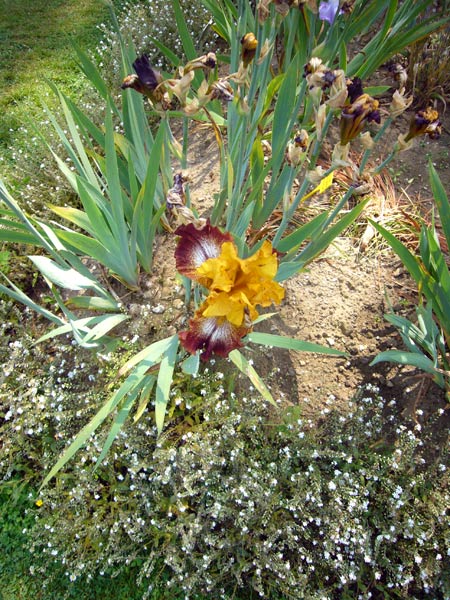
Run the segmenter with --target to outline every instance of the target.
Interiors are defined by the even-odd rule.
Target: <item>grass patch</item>
[[[86,81],[76,63],[72,42],[84,47],[94,47],[102,35],[97,26],[108,19],[108,7],[97,0],[36,0],[31,3],[26,0],[4,0],[0,4],[0,115],[0,164],[3,163],[2,176],[11,187],[20,188],[27,184],[19,156],[31,151],[31,135],[29,124],[33,121],[37,123],[44,121],[42,101],[52,107],[57,103],[48,86],[48,78],[73,97],[80,97],[86,86]],[[115,0],[115,5],[118,9],[123,2]]]
[[[8,1],[0,3],[0,106],[4,108],[11,104],[16,105],[23,100],[39,101],[46,89],[45,77],[50,77],[58,83],[64,84],[70,88],[75,87],[81,78],[77,72],[71,41],[84,45],[94,44],[99,35],[97,25],[103,20],[108,18],[107,6],[95,0],[36,0],[32,4],[26,0]]]

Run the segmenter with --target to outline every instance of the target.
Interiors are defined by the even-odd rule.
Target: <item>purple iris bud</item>
[[[321,20],[325,20],[332,24],[338,12],[339,8],[339,0],[330,0],[326,2],[321,2],[319,6],[319,17]]]

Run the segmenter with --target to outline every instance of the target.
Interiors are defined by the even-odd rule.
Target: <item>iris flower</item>
[[[442,126],[438,112],[429,106],[427,109],[418,111],[413,117],[410,122],[409,130],[407,134],[399,134],[396,146],[394,150],[397,152],[403,151],[408,149],[412,146],[414,137],[423,135],[427,135],[432,139],[438,139],[442,131]]]
[[[413,117],[410,123],[409,131],[405,139],[406,142],[418,136],[427,134],[432,139],[438,139],[442,130],[441,123],[439,119],[439,115],[437,111],[430,107],[426,108],[428,109],[418,111]]]
[[[349,105],[344,108],[341,114],[340,127],[341,145],[346,145],[360,133],[367,122],[375,122],[379,124],[381,119],[380,114],[378,109],[379,105],[378,101],[374,99],[365,92]]]
[[[157,109],[166,110],[170,107],[170,101],[162,74],[152,66],[147,55],[144,54],[136,59],[133,63],[133,67],[137,74],[132,74],[125,77],[120,88],[125,89],[130,88],[146,96]]]
[[[339,0],[330,0],[326,2],[321,2],[319,6],[319,18],[322,20],[326,20],[331,25],[334,21],[339,9]]]
[[[269,241],[265,241],[256,253],[245,259],[239,258],[236,247],[230,234],[223,233],[208,222],[199,230],[194,224],[182,225],[174,232],[181,237],[175,252],[177,270],[182,274],[197,282],[207,289],[209,293],[206,299],[197,310],[186,331],[180,332],[179,339],[186,350],[193,354],[201,349],[202,360],[208,360],[213,353],[225,357],[234,349],[242,346],[241,339],[252,329],[252,322],[259,316],[255,306],[267,307],[274,303],[280,303],[284,296],[284,290],[274,279],[278,266],[277,255]]]

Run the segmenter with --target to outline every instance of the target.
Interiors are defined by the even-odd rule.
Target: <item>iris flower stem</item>
[[[187,117],[183,117],[183,139],[182,150],[181,167],[182,169],[186,169],[187,165],[187,161],[188,141],[189,141],[188,134],[188,121]]]
[[[274,238],[273,242],[274,248],[280,240],[287,226],[290,222],[294,213],[297,209],[303,198],[307,189],[309,182],[307,178],[305,177],[292,203],[288,209],[284,213],[280,225]],[[324,174],[322,180],[335,170],[334,167],[330,167]]]
[[[305,177],[290,207],[284,213],[280,225],[274,238],[273,243],[275,248],[277,244],[280,241],[282,236],[294,213],[298,206],[301,199],[306,191],[309,183]]]
[[[309,182],[307,178],[305,177],[290,207],[284,213],[279,227],[276,234],[273,242],[274,246],[280,241],[283,234],[292,217],[306,192]],[[316,139],[314,145],[310,159],[310,164],[309,162],[310,170],[314,169],[322,146],[322,141],[326,135],[335,111],[331,110],[327,115],[321,134],[321,140]],[[334,170],[331,166],[324,175],[324,178],[326,176]]]
[[[393,150],[387,157],[373,172],[373,175],[376,175],[380,173],[392,160],[397,154],[397,150]]]
[[[248,114],[242,118],[240,125],[242,127],[239,138],[239,143],[237,147],[237,151],[234,161],[232,156],[233,177],[231,195],[229,195],[229,202],[226,227],[228,231],[232,230],[234,224],[240,209],[242,202],[239,192],[245,172],[246,160],[247,141],[248,131],[247,133],[248,119]]]
[[[380,129],[374,137],[372,142],[376,143],[379,141],[393,121],[393,117],[388,117],[388,118]],[[368,148],[364,153],[361,162],[359,170],[359,175],[361,176],[373,150]]]
[[[259,64],[259,49],[251,67],[251,78],[247,96],[247,101],[250,108],[248,114],[240,115],[236,122],[235,135],[228,138],[231,145],[231,155],[233,171],[233,178],[231,194],[229,198],[229,203],[226,227],[229,231],[233,230],[241,212],[245,194],[242,191],[252,149],[257,133],[264,107],[265,93],[270,75],[270,62],[271,54],[265,57],[263,62]],[[257,29],[257,36],[260,41],[259,47],[263,47],[263,40],[269,37],[272,47],[275,40],[270,37],[271,33],[268,24],[264,30],[259,23]],[[241,97],[245,97],[245,88],[241,85],[240,90]]]
[[[187,117],[183,117],[183,138],[182,149],[181,166],[182,170],[185,170],[187,166],[188,136],[188,125],[189,125]],[[191,206],[190,193],[189,185],[186,185],[185,188],[186,206],[189,207]]]
[[[326,137],[328,129],[330,125],[334,115],[334,111],[330,110],[326,118],[321,134],[321,140],[316,139],[314,145],[310,159],[310,169],[314,169],[321,150],[322,144],[323,139]]]

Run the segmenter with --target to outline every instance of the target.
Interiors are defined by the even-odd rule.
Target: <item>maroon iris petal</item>
[[[155,69],[151,65],[149,59],[147,55],[143,54],[142,56],[137,58],[133,63],[133,66],[139,78],[143,84],[151,90],[154,90],[161,81],[161,74]]]
[[[355,77],[347,86],[348,94],[351,105],[364,93],[361,78]]]
[[[232,241],[232,236],[228,233],[222,233],[218,228],[211,225],[209,221],[201,229],[197,229],[192,223],[178,227],[174,234],[181,236],[175,252],[176,266],[177,270],[182,274],[192,279],[196,278],[195,273],[196,269],[206,261],[211,258],[217,258],[221,253],[223,242]]]
[[[373,121],[379,124],[381,123],[381,119],[380,112],[377,110],[373,110],[375,111],[370,112],[367,117],[368,122],[373,122]]]
[[[209,318],[204,317],[201,317],[190,320],[190,329],[179,333],[180,342],[187,351],[194,355],[199,350],[203,351],[201,355],[202,360],[207,361],[213,353],[219,356],[226,357],[233,350],[242,346],[241,339],[248,333],[249,329],[245,327],[234,327],[227,319],[213,317]]]

